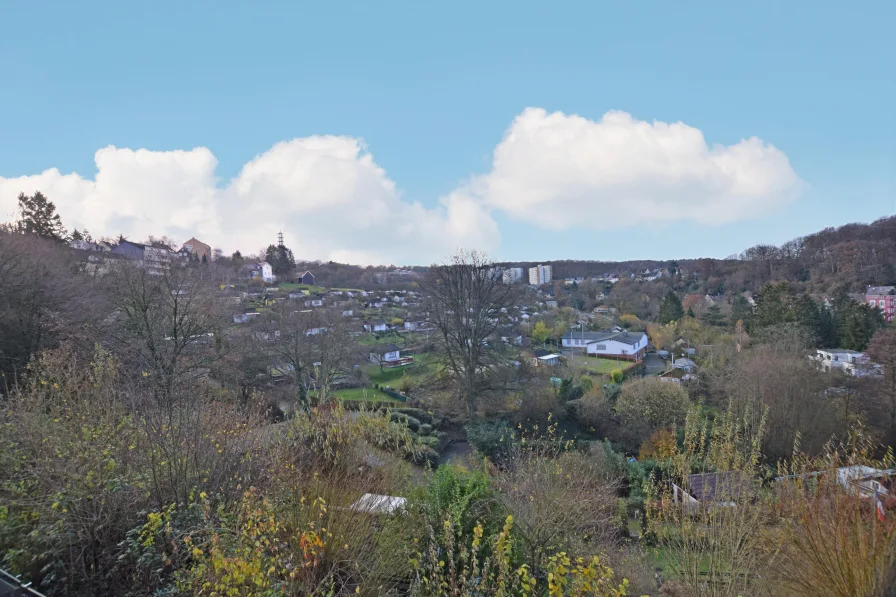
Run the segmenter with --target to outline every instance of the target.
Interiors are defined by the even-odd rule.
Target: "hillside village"
[[[691,595],[711,585],[775,596],[781,586],[813,586],[827,571],[800,555],[799,546],[841,532],[844,540],[896,546],[892,447],[896,442],[896,333],[892,327],[896,289],[885,267],[867,268],[864,278],[831,281],[794,257],[620,264],[593,262],[492,263],[477,253],[460,253],[432,266],[359,266],[296,260],[283,234],[257,255],[225,254],[195,236],[180,244],[168,238],[94,240],[80,230],[69,233],[46,211],[0,227],[0,356],[3,424],[11,443],[4,453],[0,534],[6,583],[34,582],[48,594],[201,594],[203,587],[280,587],[289,594],[313,594],[320,582],[339,589],[333,594],[425,594],[426,582],[464,583],[438,562],[457,540],[470,550],[482,533],[496,553],[466,562],[469,550],[450,557],[470,571],[485,561],[514,572],[481,577],[491,589],[510,582],[519,596],[535,594],[520,584],[532,565],[541,579],[558,574],[577,584],[598,576],[615,594]],[[595,555],[570,572],[552,540],[537,539],[539,533],[562,533],[565,548]],[[876,552],[864,569],[878,570],[889,552]],[[842,542],[827,558],[855,558]],[[55,550],[64,537],[73,544],[62,560]],[[720,564],[705,563],[708,549],[722,554]],[[807,478],[823,492],[801,492]],[[296,574],[293,558],[307,562]]]
[[[0,597],[896,597],[896,138],[893,125],[896,2],[580,2],[570,5],[487,2],[0,2],[0,472]]]
[[[371,352],[370,360],[384,368],[407,367],[427,344],[432,331],[418,282],[426,272],[399,268],[376,272],[367,289],[327,288],[315,284],[315,275],[301,263],[275,276],[272,265],[264,260],[237,263],[193,237],[177,249],[160,242],[152,243],[70,240],[70,245],[93,275],[107,272],[122,258],[159,274],[172,267],[226,261],[226,268],[216,270],[221,281],[219,299],[233,305],[232,323],[241,326],[263,321],[265,312],[281,304],[307,315],[316,310],[336,313],[344,319],[342,329],[360,345],[393,347],[378,359]],[[699,343],[691,346],[686,338],[675,338],[676,344],[651,344],[649,321],[641,321],[627,313],[627,303],[613,292],[617,283],[643,283],[680,278],[699,280],[698,271],[688,272],[679,266],[616,270],[590,277],[580,276],[554,279],[553,265],[538,264],[531,267],[494,266],[489,273],[504,284],[525,287],[516,304],[502,310],[496,339],[516,351],[515,364],[530,363],[534,366],[569,366],[577,353],[596,359],[591,369],[605,375],[612,371],[644,370],[675,383],[692,377],[697,367]],[[747,319],[756,307],[753,292],[746,291],[732,297],[721,294],[684,294],[681,309],[695,319],[705,317]],[[809,356],[824,371],[835,369],[859,376],[880,374],[881,366],[872,362],[860,351],[833,346],[820,346]],[[885,323],[894,321],[896,286],[868,286],[864,293],[849,294],[850,300],[879,310]],[[282,380],[284,363],[270,362],[269,371],[273,381]],[[267,324],[266,337],[275,338],[278,331]],[[820,299],[830,309],[831,297]],[[419,290],[392,288],[410,285]],[[310,333],[321,333],[326,328],[314,328]]]

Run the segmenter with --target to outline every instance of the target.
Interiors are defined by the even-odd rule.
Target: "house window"
[[[869,301],[870,306],[872,306],[872,307],[876,306],[876,301],[872,299],[872,300]]]

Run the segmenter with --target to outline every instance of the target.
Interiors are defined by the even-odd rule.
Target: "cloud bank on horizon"
[[[472,177],[431,207],[403,198],[396,184],[378,164],[359,138],[317,135],[280,142],[244,165],[236,177],[221,185],[215,174],[217,160],[209,148],[169,151],[104,147],[95,153],[97,173],[93,179],[51,168],[39,174],[0,179],[0,220],[15,214],[17,194],[40,190],[54,202],[66,225],[101,235],[124,235],[135,240],[164,234],[180,240],[194,236],[228,252],[239,249],[248,255],[269,244],[280,229],[298,239],[289,243],[298,257],[364,264],[428,263],[441,260],[461,246],[495,252],[500,245],[500,229],[492,214],[499,213],[549,230],[590,229],[690,220],[709,226],[760,216],[798,197],[804,185],[782,151],[754,136],[729,146],[707,144],[700,130],[682,123],[644,122],[622,111],[610,111],[599,120],[529,107],[517,116],[494,151],[491,170]]]

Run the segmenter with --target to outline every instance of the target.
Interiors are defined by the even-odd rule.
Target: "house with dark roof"
[[[363,327],[364,331],[371,332],[383,332],[387,331],[388,327],[385,321],[381,319],[375,319],[375,320],[364,321]]]
[[[703,504],[712,504],[724,506],[735,506],[738,501],[752,496],[757,486],[756,482],[742,471],[726,471],[693,474],[685,476],[681,484],[672,483],[674,502],[693,508]]]
[[[250,279],[260,279],[266,282],[274,282],[275,279],[271,265],[265,261],[264,262],[252,263],[247,263],[242,266],[242,270],[247,273]]]
[[[383,345],[375,345],[370,348],[369,355],[369,360],[374,363],[378,364],[391,363],[400,360],[400,348],[393,344],[385,344]]]
[[[642,332],[618,331],[582,331],[572,330],[565,333],[561,339],[563,347],[582,351],[589,355],[636,361],[641,361],[647,349],[648,341],[647,333]]]
[[[305,271],[297,276],[298,283],[309,285],[315,285],[315,278],[313,274],[309,271]]]
[[[404,321],[403,327],[407,331],[416,331],[424,328],[426,324],[425,316],[420,315],[409,315]]]
[[[408,356],[402,357],[400,348],[393,344],[385,344],[383,345],[375,345],[370,347],[368,357],[371,362],[378,365],[382,368],[392,368],[410,364],[414,362],[414,356]]]
[[[559,366],[561,363],[560,359],[561,355],[544,349],[537,349],[533,351],[533,362],[536,367],[543,366]]]
[[[168,268],[170,264],[172,252],[165,245],[153,246],[126,240],[122,240],[118,245],[111,250],[112,254],[122,255],[125,258],[136,262],[154,272]]]

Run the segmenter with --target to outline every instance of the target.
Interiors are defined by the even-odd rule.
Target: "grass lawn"
[[[598,375],[610,375],[612,371],[618,369],[624,371],[634,366],[635,363],[624,361],[617,361],[613,359],[609,359],[588,357],[582,357],[581,361],[577,358],[576,363],[578,367],[580,361],[582,369]]]
[[[427,358],[425,354],[416,356],[417,362],[409,365],[387,369],[381,371],[379,365],[373,364],[367,367],[367,373],[372,383],[395,386],[399,383],[406,371],[412,381],[416,382],[425,380],[435,373],[436,369],[436,365]]]
[[[368,401],[399,402],[379,390],[372,388],[347,388],[345,389],[336,390],[333,394],[337,399],[357,401]]]
[[[280,290],[286,291],[290,292],[298,290],[307,290],[312,293],[321,293],[326,292],[326,288],[321,286],[301,284],[291,283],[280,283],[278,286]]]
[[[348,388],[336,390],[330,394],[337,399],[343,400],[354,401],[389,402],[401,403],[381,391],[371,387],[362,387],[360,388]],[[309,393],[313,397],[316,393],[313,391]]]

